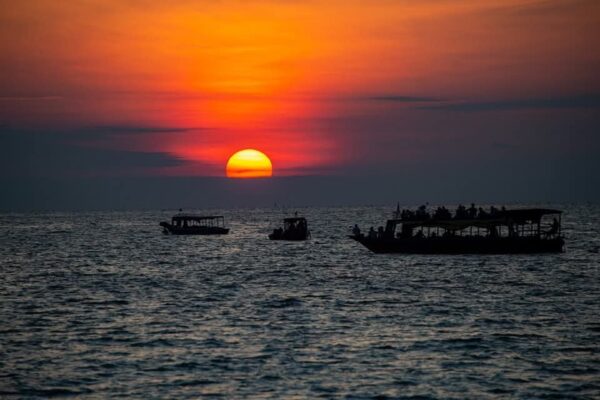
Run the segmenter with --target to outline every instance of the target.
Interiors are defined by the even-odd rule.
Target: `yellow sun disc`
[[[244,149],[233,154],[229,159],[226,166],[226,173],[228,178],[251,178],[272,177],[272,164],[269,158],[263,153],[257,150],[251,149]]]

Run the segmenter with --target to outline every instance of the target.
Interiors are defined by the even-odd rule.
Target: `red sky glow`
[[[146,174],[222,176],[225,163],[236,150],[255,147],[268,155],[273,162],[275,176],[326,174],[386,167],[398,162],[429,162],[449,152],[456,158],[464,151],[478,151],[497,142],[509,146],[529,146],[535,139],[522,132],[546,132],[578,113],[582,126],[590,126],[590,110],[598,107],[600,56],[596,43],[600,33],[600,3],[594,1],[496,0],[489,1],[443,0],[287,2],[271,1],[170,2],[93,0],[74,2],[35,0],[16,3],[1,0],[0,45],[3,56],[0,78],[0,124],[13,130],[58,133],[77,146],[144,153],[160,153],[177,160],[177,164],[146,168]],[[539,152],[566,151],[577,155],[587,147],[585,136],[565,149],[563,140],[549,139]],[[559,122],[546,126],[537,115],[558,110]]]

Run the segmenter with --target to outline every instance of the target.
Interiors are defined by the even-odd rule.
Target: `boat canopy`
[[[176,214],[176,215],[172,217],[173,221],[180,221],[186,220],[190,221],[190,220],[194,221],[209,220],[224,219],[224,217],[222,216],[208,216],[193,214]]]
[[[420,226],[427,227],[438,227],[450,230],[459,230],[471,226],[485,228],[501,225],[518,224],[538,224],[544,215],[562,214],[562,211],[553,209],[522,209],[498,211],[496,214],[481,218],[463,219],[437,219],[433,218],[425,219],[396,219],[388,220],[388,224],[396,225],[401,224],[414,227]]]

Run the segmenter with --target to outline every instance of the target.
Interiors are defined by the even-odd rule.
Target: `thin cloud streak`
[[[57,101],[62,100],[65,98],[62,96],[0,96],[0,101],[5,102],[9,102],[14,101],[18,102],[27,101]]]
[[[385,102],[413,103],[418,103],[441,102],[445,100],[439,98],[433,97],[412,96],[402,95],[379,95],[375,96],[366,97],[366,100],[369,100]]]
[[[418,109],[447,111],[470,112],[501,111],[508,111],[528,109],[588,109],[600,107],[600,94],[591,94],[589,95],[582,95],[567,97],[555,97],[543,98],[521,99],[499,101],[479,102],[467,102],[444,104],[421,106]]]
[[[135,134],[158,133],[174,133],[194,131],[207,129],[208,128],[196,127],[170,127],[152,126],[138,125],[140,126],[132,125],[109,125],[105,126],[96,126],[89,129],[90,131],[102,133],[125,134]]]

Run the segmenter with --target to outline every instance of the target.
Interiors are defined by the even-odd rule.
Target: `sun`
[[[229,159],[226,166],[226,173],[228,178],[256,178],[271,177],[273,168],[270,159],[263,153],[254,149],[244,149],[233,154]]]

